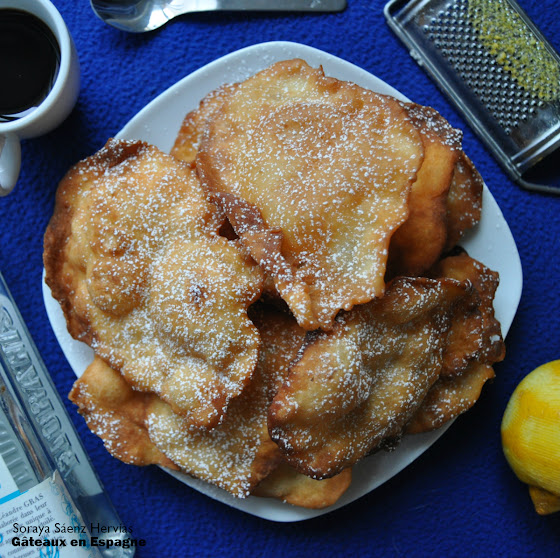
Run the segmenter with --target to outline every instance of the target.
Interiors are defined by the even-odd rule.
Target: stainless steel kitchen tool
[[[528,189],[560,194],[560,56],[514,0],[392,0],[386,4],[384,12],[388,23],[409,50],[411,55],[441,87],[514,181]]]
[[[91,0],[91,5],[94,12],[106,23],[124,31],[135,32],[143,32],[155,30],[177,16],[189,13],[219,11],[288,12],[336,12],[344,10],[346,6],[346,0]]]

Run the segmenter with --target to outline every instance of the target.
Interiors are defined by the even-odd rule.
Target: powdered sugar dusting
[[[281,458],[279,448],[270,440],[267,427],[267,417],[270,401],[287,376],[290,363],[297,353],[304,339],[304,333],[290,316],[269,308],[260,307],[253,316],[257,323],[262,337],[262,347],[257,368],[251,382],[242,394],[231,403],[223,422],[211,431],[203,431],[191,428],[186,421],[171,411],[170,407],[158,401],[151,405],[148,412],[147,429],[153,442],[175,463],[190,474],[213,483],[238,497],[247,497],[255,485],[275,467]]]
[[[438,281],[421,278],[411,279],[396,279],[389,285],[383,298],[355,308],[338,319],[332,332],[322,334],[306,348],[300,361],[294,366],[288,382],[281,388],[271,407],[271,436],[282,448],[290,462],[301,471],[318,478],[331,476],[365,456],[385,440],[398,435],[412,416],[439,375],[451,312],[458,299],[465,295],[465,286],[453,280]]]
[[[350,84],[327,78],[301,61],[289,61],[274,66],[241,84],[226,101],[222,110],[213,120],[202,143],[197,165],[209,188],[235,195],[257,208],[268,228],[282,231],[282,257],[291,266],[294,282],[307,290],[310,308],[301,311],[289,296],[292,286],[277,281],[277,286],[301,324],[306,328],[329,327],[338,311],[382,294],[388,244],[392,232],[406,219],[408,190],[422,159],[422,145],[416,129],[397,102]],[[240,235],[255,257],[259,250],[255,237]],[[276,277],[281,269],[269,269]],[[234,227],[237,220],[230,214]]]
[[[88,326],[83,332],[96,352],[121,372],[136,389],[157,393],[194,424],[210,426],[220,421],[230,400],[241,392],[256,364],[260,340],[258,333],[246,313],[248,307],[261,291],[261,273],[235,242],[217,235],[222,218],[217,208],[208,201],[192,170],[151,146],[137,142],[111,141],[99,153],[76,166],[66,182],[78,190],[71,235],[66,245],[73,285],[73,313]]]

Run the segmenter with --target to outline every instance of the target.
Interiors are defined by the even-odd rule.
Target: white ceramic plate
[[[256,45],[234,52],[192,73],[160,95],[135,116],[118,134],[118,138],[141,139],[154,144],[164,151],[170,151],[184,115],[198,106],[199,101],[209,92],[224,83],[242,80],[277,61],[294,58],[302,58],[315,67],[322,65],[326,74],[341,79],[351,81],[380,93],[389,94],[406,101],[404,96],[373,75],[343,60],[308,46],[289,42],[271,42]],[[374,489],[395,475],[430,447],[447,430],[447,426],[435,432],[406,437],[395,451],[389,453],[383,452],[367,458],[354,467],[352,486],[336,505],[326,510],[305,510],[275,500],[252,497],[242,500],[234,498],[224,491],[185,475],[171,472],[176,478],[195,489],[217,500],[248,513],[271,520],[284,522],[297,521],[315,517],[346,505]],[[501,281],[495,298],[495,310],[505,336],[510,327],[520,299],[522,286],[522,273],[519,255],[508,225],[489,190],[485,187],[481,222],[470,233],[463,243],[469,254],[500,273]],[[93,358],[92,349],[70,337],[60,307],[52,297],[49,289],[44,284],[43,289],[46,309],[56,336],[64,353],[77,376],[81,375]]]

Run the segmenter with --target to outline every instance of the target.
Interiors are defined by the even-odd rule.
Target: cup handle
[[[15,185],[19,175],[21,163],[21,150],[19,138],[14,134],[7,134],[0,137],[0,196],[4,196],[11,192]]]

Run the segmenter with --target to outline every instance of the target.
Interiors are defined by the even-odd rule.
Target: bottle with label
[[[19,313],[0,273],[0,558],[7,556],[18,558],[34,557],[81,558],[128,558],[134,555],[134,544],[103,488],[80,441],[72,422]]]
[[[0,381],[0,556],[70,556],[78,558],[100,558],[98,548],[92,547],[89,532],[78,509],[73,502],[58,472],[53,469],[48,456],[41,452],[41,446],[29,423],[21,412],[4,382]]]

